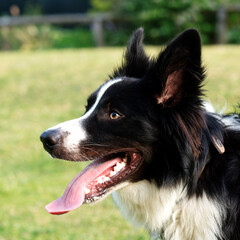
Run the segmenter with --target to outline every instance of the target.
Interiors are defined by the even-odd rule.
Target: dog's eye
[[[121,115],[116,112],[112,112],[111,114],[110,112],[110,118],[113,120],[117,119],[121,117]]]

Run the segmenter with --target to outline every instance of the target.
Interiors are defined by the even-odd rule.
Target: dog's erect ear
[[[155,96],[159,104],[170,106],[174,106],[181,102],[185,98],[190,99],[192,95],[196,100],[201,94],[200,90],[204,76],[204,70],[201,65],[201,42],[199,34],[197,30],[193,29],[187,30],[171,41],[164,51],[160,53],[157,59],[156,63],[154,67],[154,81],[153,85],[155,92]]]
[[[171,128],[174,129],[175,133],[183,143],[183,137],[185,137],[191,148],[195,159],[197,159],[201,152],[202,147],[201,138],[201,134],[206,125],[203,115],[202,102],[201,98],[203,94],[201,88],[202,83],[204,79],[204,70],[201,65],[201,41],[198,31],[194,29],[188,29],[170,42],[168,46],[161,52],[153,65],[144,79],[143,78],[144,87],[151,96],[155,98],[156,102],[162,109],[166,110],[165,113],[168,122],[172,124]],[[183,149],[186,147],[184,144]]]
[[[132,35],[127,46],[126,52],[125,52],[123,60],[122,66],[115,70],[111,76],[109,77],[114,78],[124,76],[130,77],[139,78],[143,77],[146,73],[149,67],[150,62],[149,59],[144,50],[143,43],[143,38],[144,32],[143,28],[138,28]]]
[[[143,46],[143,40],[144,32],[143,28],[138,28],[132,35],[129,41],[125,55],[125,59],[127,63],[128,64],[130,65],[142,59],[146,58],[146,55]]]

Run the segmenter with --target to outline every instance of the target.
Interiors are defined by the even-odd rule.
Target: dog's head
[[[50,204],[46,208],[51,214],[61,214],[72,210],[78,207],[83,203],[94,202],[102,198],[110,193],[131,183],[145,179],[155,179],[158,184],[175,180],[182,177],[201,153],[201,136],[205,123],[202,112],[201,99],[202,93],[200,89],[204,76],[204,71],[201,65],[201,44],[199,34],[195,29],[189,29],[170,42],[168,46],[155,58],[149,58],[145,53],[142,42],[143,38],[143,29],[139,28],[132,36],[127,47],[122,66],[116,69],[110,76],[110,80],[101,86],[89,96],[85,114],[80,118],[62,123],[45,131],[41,136],[44,147],[53,157],[73,161],[93,161],[83,171],[76,176],[68,186],[63,196]],[[183,160],[182,152],[186,153],[187,157]]]

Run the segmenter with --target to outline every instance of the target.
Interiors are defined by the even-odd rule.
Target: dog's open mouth
[[[47,205],[46,209],[49,213],[58,215],[66,213],[79,207],[84,203],[91,203],[96,201],[103,197],[117,187],[121,183],[125,182],[130,179],[133,175],[139,168],[142,162],[142,154],[137,151],[128,151],[124,152],[122,151],[117,153],[113,153],[97,159],[92,162],[71,181],[67,187],[63,195],[58,199]]]

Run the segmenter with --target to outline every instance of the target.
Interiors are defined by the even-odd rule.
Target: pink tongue
[[[74,177],[67,187],[64,193],[61,197],[47,205],[45,208],[49,213],[57,215],[63,214],[75,209],[81,206],[84,201],[85,197],[84,188],[87,184],[95,179],[103,173],[104,171],[120,162],[122,160],[119,158],[115,158],[115,159],[101,163],[101,161],[96,160],[94,161],[90,164],[82,171]]]

